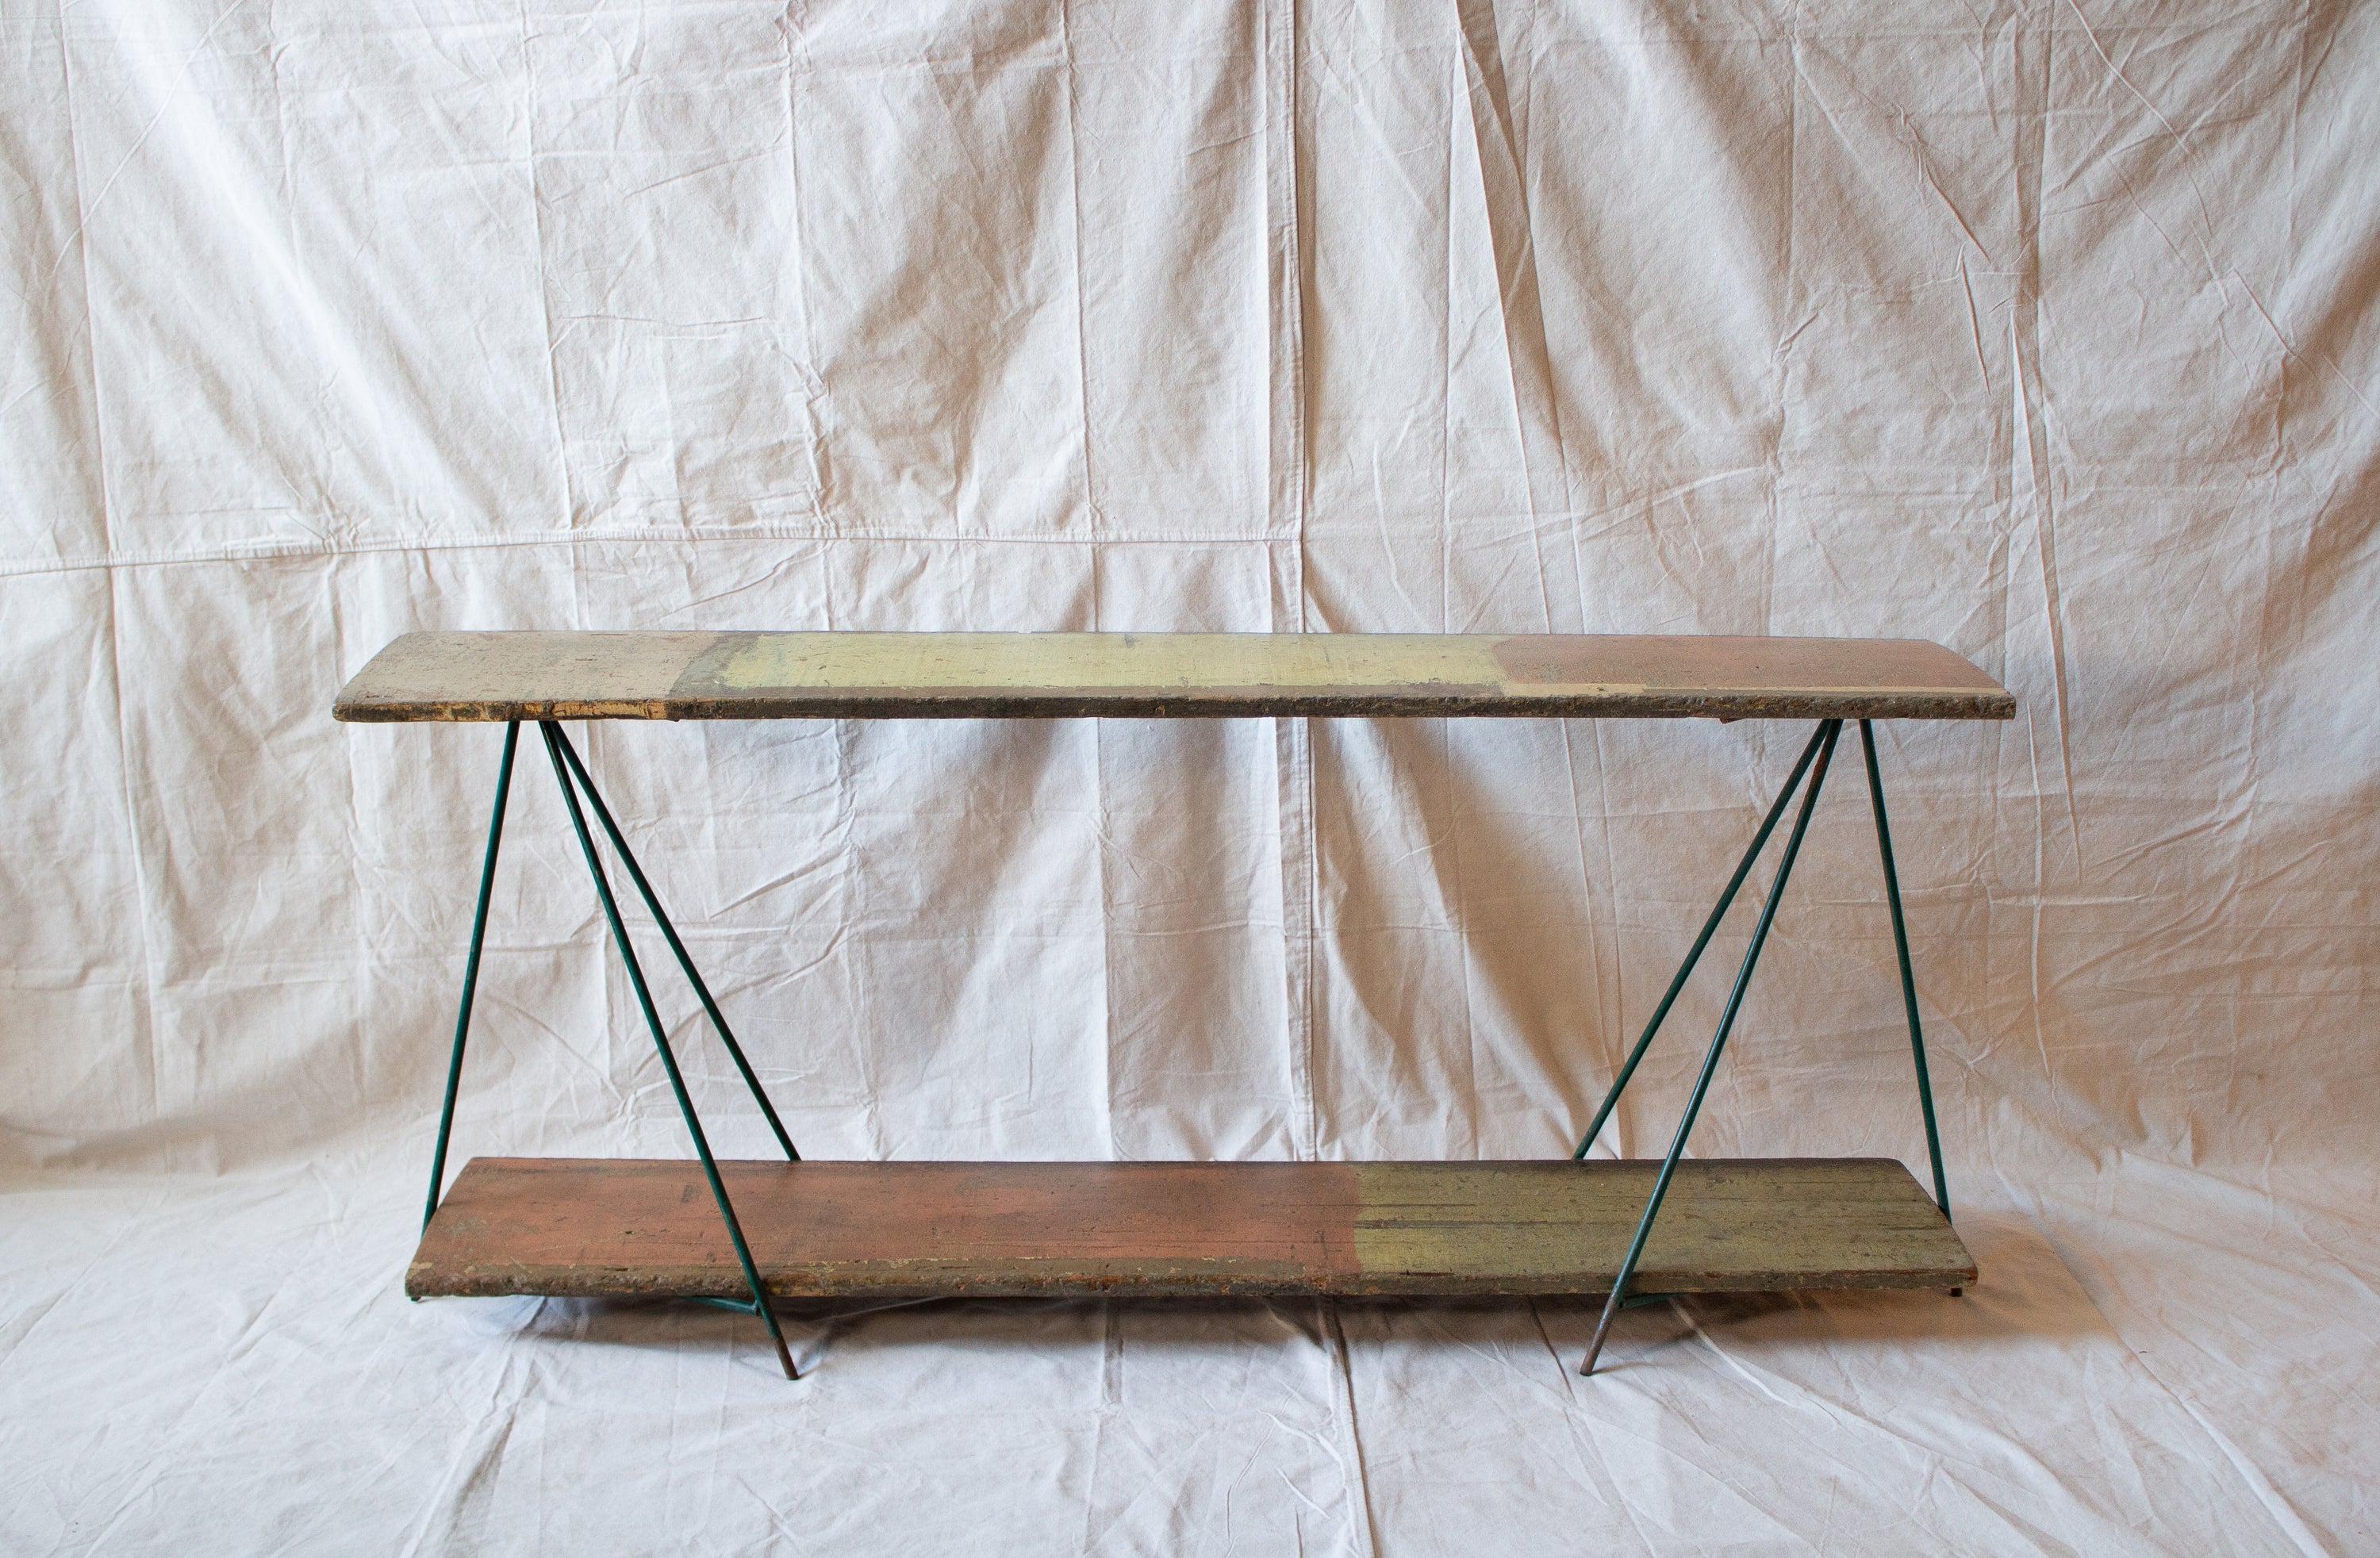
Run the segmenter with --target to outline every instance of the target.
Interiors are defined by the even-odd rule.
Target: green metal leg
[[[561,788],[614,942],[624,960],[632,985],[753,1296],[750,1309],[766,1324],[786,1378],[799,1377],[694,1108],[599,858],[565,761],[558,725],[548,720],[540,724],[557,781]]]
[[[1951,1217],[1944,1165],[1916,996],[1902,906],[1871,721],[1862,718],[1860,727],[1868,785],[1884,876],[1937,1202],[1947,1221]]]
[[[682,942],[565,731],[550,725],[552,736],[608,838],[672,950],[734,1062],[789,1161],[799,1161],[799,1155],[755,1072]]]
[[[1779,868],[1706,1056],[1644,1211],[1614,1281],[1580,1372],[1591,1376],[1615,1315],[1626,1303],[1626,1289],[1643,1252],[1676,1168],[1718,1067],[1784,892],[1822,788],[1841,725],[1840,719],[1823,722],[1815,768]]]
[[[1810,740],[1675,975],[1672,981],[1613,1081],[1595,1116],[1572,1154],[1574,1160],[1584,1159],[1609,1116],[1723,918],[1729,910],[1825,738],[1826,724],[1822,723]]]
[[[422,1224],[426,1231],[441,1199],[444,1171],[473,1005],[518,738],[518,722],[508,723],[489,829],[482,870]]]

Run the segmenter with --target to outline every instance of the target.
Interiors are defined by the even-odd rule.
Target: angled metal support
[[[482,870],[423,1219],[425,1231],[436,1211],[443,1192],[443,1176],[474,1000],[517,744],[518,721],[507,724]]]
[[[540,724],[552,763],[607,920],[742,1270],[752,1294],[750,1311],[765,1322],[784,1374],[790,1380],[799,1377],[685,1083],[600,859],[574,786],[558,725],[550,720]]]
[[[1582,1161],[1601,1130],[1697,964],[1699,958],[1731,906],[1826,737],[1827,725],[1823,721],[1809,741],[1707,919],[1644,1030],[1621,1068],[1572,1157]]]
[[[1628,1287],[1716,1072],[1789,881],[1822,788],[1841,726],[1840,719],[1821,723],[1815,762],[1799,812],[1713,1040],[1649,1198],[1607,1299],[1580,1372],[1591,1376],[1615,1315],[1626,1305]]]
[[[1871,720],[1859,721],[1870,797],[1886,888],[1937,1203],[1947,1221],[1951,1217],[1947,1183],[1899,885]]]
[[[748,1060],[712,996],[572,744],[557,724],[545,724],[605,834],[645,903],[789,1162],[799,1161],[799,1155]]]

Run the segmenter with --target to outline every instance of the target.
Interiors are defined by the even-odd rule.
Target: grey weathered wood
[[[719,1165],[767,1288],[779,1296],[1038,1296],[1061,1294],[1472,1295],[1607,1293],[1659,1164],[1647,1161],[1499,1162],[724,1162]],[[516,1294],[741,1296],[747,1291],[698,1162],[481,1158],[465,1167],[427,1231],[406,1280],[412,1296]],[[1901,1164],[1887,1160],[1684,1161],[1632,1284],[1637,1292],[1960,1287],[1975,1279],[1974,1260]]]
[[[1923,640],[1570,635],[951,634],[700,632],[436,632],[409,634],[390,644],[344,687],[333,707],[337,719],[363,722],[660,719],[1007,717],[1446,716],[2005,719],[2015,708],[2008,690],[1953,651]]]

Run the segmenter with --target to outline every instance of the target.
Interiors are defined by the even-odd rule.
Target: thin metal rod
[[[630,980],[753,1296],[755,1310],[766,1323],[786,1378],[798,1379],[798,1375],[680,1072],[592,840],[562,754],[558,726],[552,721],[541,721],[540,727],[558,784],[561,788],[609,926],[625,963]]]
[[[1825,722],[1821,722],[1778,796],[1643,1032],[1614,1079],[1594,1118],[1572,1154],[1574,1160],[1584,1159],[1608,1119],[1733,901],[1784,811],[1824,738]]]
[[[607,836],[663,935],[788,1160],[798,1162],[800,1157],[768,1095],[679,936],[566,735],[556,726],[553,733],[565,760]]]
[[[1831,719],[1822,724],[1822,747],[1778,870],[1702,1068],[1606,1303],[1580,1373],[1591,1376],[1614,1317],[1625,1302],[1627,1286],[1645,1248],[1677,1165],[1717,1070],[1784,892],[1823,786],[1842,722]]]
[[[517,744],[517,721],[508,722],[488,834],[482,870],[423,1219],[425,1232],[439,1205],[482,951]]]
[[[1872,722],[1864,718],[1859,722],[1871,801],[1890,915],[1900,980],[1937,1207],[1947,1221],[1951,1217],[1946,1177],[1894,856],[1889,832]]]

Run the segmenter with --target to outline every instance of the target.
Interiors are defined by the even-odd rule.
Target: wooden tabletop
[[[336,719],[361,722],[770,718],[1411,716],[2007,719],[2015,712],[2011,694],[1957,653],[1925,640],[1689,636],[503,631],[409,633],[388,645],[344,687],[333,706]]]

